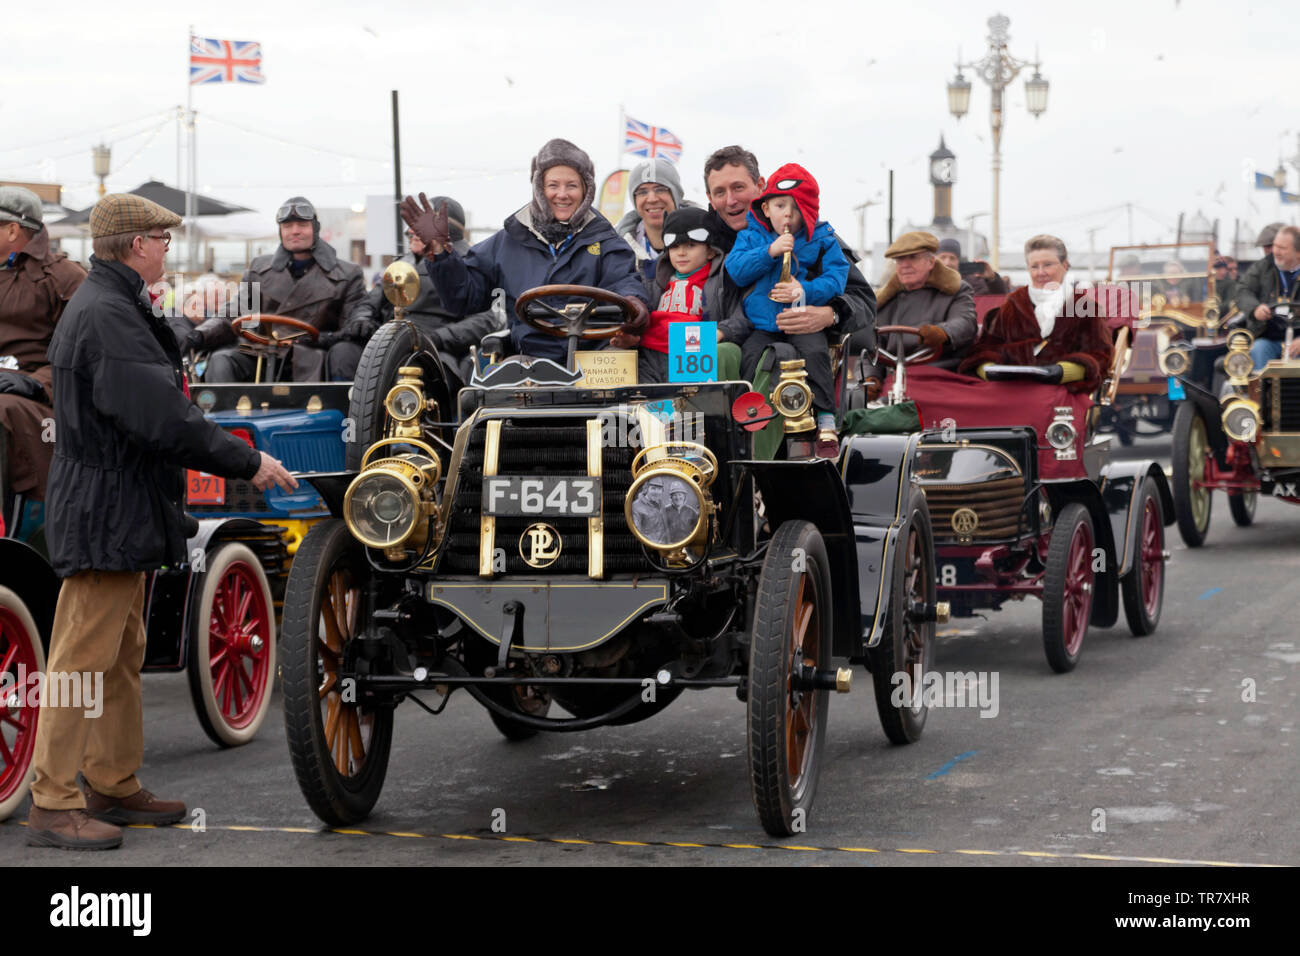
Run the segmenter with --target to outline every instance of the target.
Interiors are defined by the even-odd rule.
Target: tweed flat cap
[[[886,258],[897,258],[920,252],[938,253],[939,241],[937,237],[927,232],[921,231],[912,231],[899,236],[888,248],[885,253]]]
[[[143,197],[132,194],[109,194],[98,201],[92,210],[90,217],[91,237],[95,238],[137,231],[143,232],[153,228],[168,228],[181,225],[183,219],[165,208]]]

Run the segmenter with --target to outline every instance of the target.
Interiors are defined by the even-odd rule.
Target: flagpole
[[[612,171],[616,171],[621,169],[621,165],[624,154],[624,144],[626,125],[626,117],[624,105],[620,103],[619,108],[619,120],[618,145],[615,162]]]
[[[185,213],[186,225],[186,236],[188,244],[187,270],[192,272],[195,268],[196,240],[194,233],[194,212],[195,206],[194,193],[197,165],[195,155],[195,117],[192,105],[193,84],[188,75],[188,63],[187,66],[187,95],[186,114],[189,138],[188,159],[188,170]],[[194,29],[191,23],[187,40],[187,50],[192,50]]]

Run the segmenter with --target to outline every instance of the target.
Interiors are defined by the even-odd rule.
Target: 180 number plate
[[[600,514],[601,492],[601,479],[594,477],[551,477],[485,476],[482,493],[482,512],[487,515],[518,515],[595,517]]]

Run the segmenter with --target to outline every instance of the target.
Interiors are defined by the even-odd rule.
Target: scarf
[[[1057,289],[1041,289],[1030,285],[1027,290],[1030,299],[1034,306],[1034,312],[1043,340],[1051,336],[1056,320],[1062,313],[1066,299],[1066,295],[1073,292],[1073,280],[1068,274]]]

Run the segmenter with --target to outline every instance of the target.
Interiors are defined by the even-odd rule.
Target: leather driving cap
[[[936,236],[924,231],[912,231],[899,236],[888,248],[885,253],[886,258],[897,258],[925,251],[937,253],[939,246],[939,241]]]
[[[152,201],[134,194],[109,194],[100,199],[91,211],[90,219],[91,237],[96,238],[133,232],[144,232],[153,228],[168,228],[178,226],[182,223],[182,218]]]

